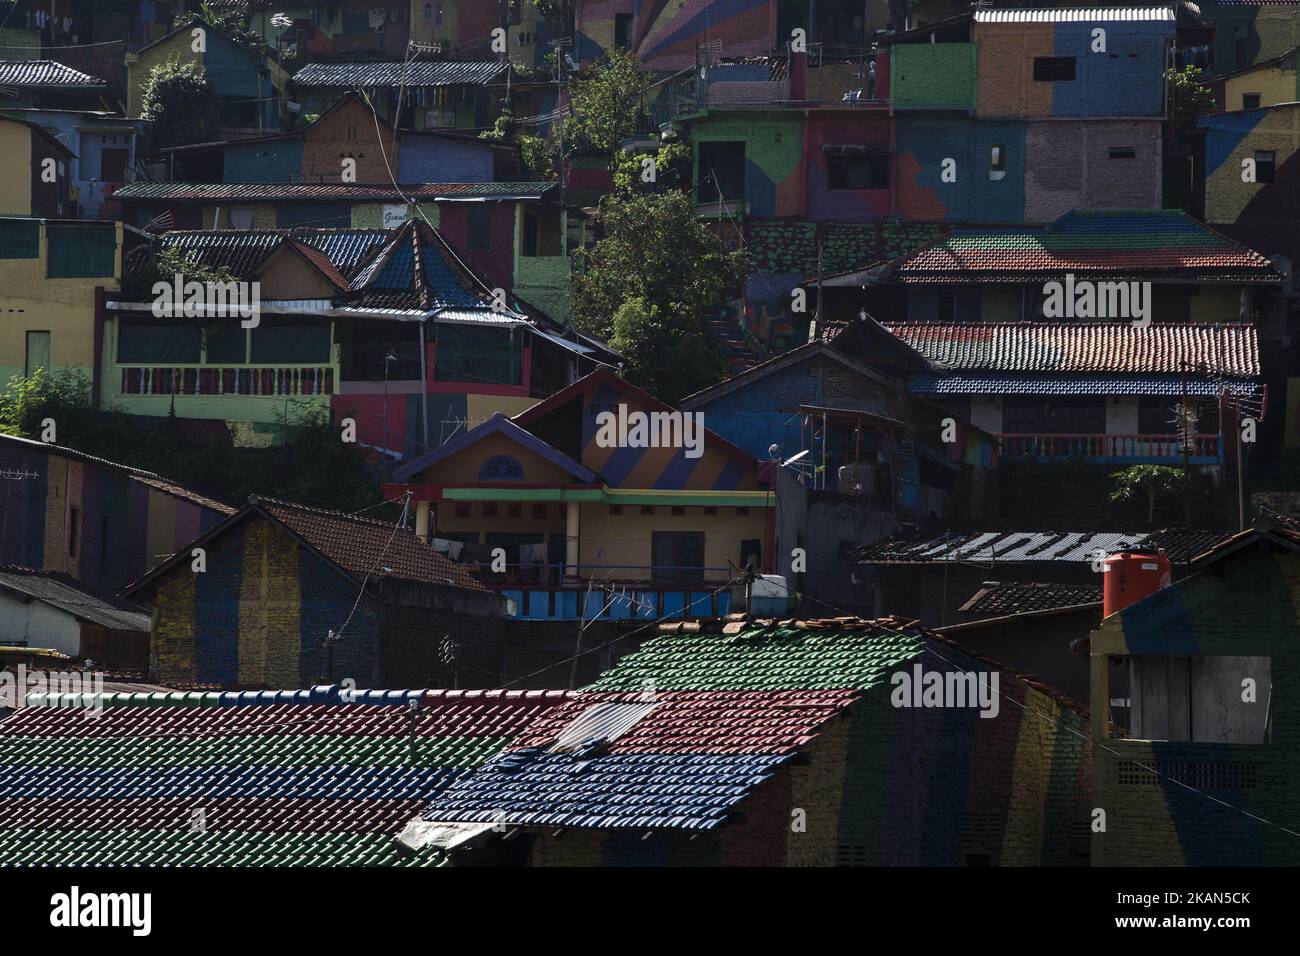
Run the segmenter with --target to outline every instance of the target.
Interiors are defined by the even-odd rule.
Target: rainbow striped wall
[[[1300,726],[1294,689],[1300,679],[1300,555],[1250,545],[1238,557],[1225,559],[1105,619],[1091,639],[1093,739],[1111,736],[1105,706],[1116,669],[1105,666],[1109,656],[1164,656],[1270,657],[1271,687],[1260,686],[1257,706],[1270,708],[1272,734],[1268,743],[1240,743],[1107,739],[1105,751],[1099,749],[1093,784],[1095,806],[1106,810],[1106,831],[1093,836],[1093,865],[1122,866],[1300,866],[1300,839],[1280,828],[1294,829],[1300,808],[1295,782],[1300,776]]]
[[[185,561],[160,577],[154,597],[153,658],[151,669],[162,684],[219,684],[226,687],[255,688],[306,687],[330,677],[329,653],[320,644],[329,631],[341,628],[357,598],[357,587],[329,563],[299,543],[277,525],[255,514],[207,542],[205,573],[194,573]],[[333,648],[333,680],[350,678],[360,685],[378,681],[375,671],[380,655],[380,613],[366,597],[348,623],[344,639]]]
[[[721,40],[725,54],[730,57],[759,56],[769,53],[770,0],[596,0],[580,3],[577,17],[577,56],[584,61],[598,59],[615,44],[615,16],[622,14],[632,14],[632,45],[644,68],[652,70],[677,70],[695,65],[697,45],[709,40]]]
[[[0,436],[0,470],[37,474],[36,478],[0,479],[0,562],[64,572],[95,588],[114,593],[224,519],[225,515],[202,504],[161,491],[133,477],[131,472],[117,466],[65,456],[36,444]]]
[[[697,458],[688,458],[684,448],[662,448],[601,447],[597,440],[598,433],[597,418],[602,411],[618,412],[620,404],[626,405],[629,412],[653,410],[634,395],[615,388],[609,382],[594,380],[582,395],[582,446],[581,463],[601,476],[608,487],[673,490],[759,490],[757,479],[757,463],[746,454],[735,450],[725,450],[713,441],[718,437],[710,433],[705,436],[703,454]]]

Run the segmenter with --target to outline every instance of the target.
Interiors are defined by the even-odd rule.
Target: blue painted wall
[[[493,182],[493,157],[491,149],[485,145],[463,142],[447,137],[434,134],[413,134],[401,136],[398,164],[398,181],[404,183],[452,183]]]
[[[301,139],[295,138],[263,143],[232,143],[224,149],[224,183],[291,182],[302,180],[303,146]]]
[[[994,223],[1023,221],[1025,208],[1025,120],[979,120],[955,114],[905,114],[896,115],[896,137],[897,212],[912,219]],[[999,180],[991,177],[990,156],[993,144],[1005,147],[1005,173]],[[956,160],[956,181],[941,181],[945,159]]]
[[[270,79],[255,56],[242,47],[209,30],[207,46],[203,61],[206,76],[219,98],[227,100],[253,100],[260,97],[265,98],[261,104],[262,128],[272,131],[279,128],[280,105]]]
[[[1075,82],[1054,82],[1052,115],[1059,117],[1159,116],[1163,107],[1164,44],[1173,38],[1173,22],[1142,22],[1100,21],[1090,23],[1055,23],[1054,54],[1060,56],[1076,56],[1078,65]],[[1092,31],[1097,28],[1106,30],[1106,52],[1092,52]]]

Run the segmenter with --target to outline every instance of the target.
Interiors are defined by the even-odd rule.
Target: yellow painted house
[[[683,415],[603,368],[580,379],[512,419],[500,415],[397,470],[388,496],[412,493],[417,533],[479,568],[481,580],[515,599],[519,616],[535,620],[652,618],[668,614],[708,616],[729,611],[730,585],[745,566],[772,567],[775,502],[758,459],[700,425],[697,443],[666,438],[650,445],[635,436],[637,416]],[[603,428],[617,419],[630,423],[614,442]]]
[[[102,311],[104,293],[117,288],[121,272],[122,227],[120,223],[9,217],[0,219],[0,352],[0,387],[15,375],[31,375],[37,368],[80,371],[92,379],[99,337],[97,317]]]
[[[1300,75],[1297,71],[1297,49],[1292,49],[1283,54],[1235,72],[1222,75],[1210,83],[1215,96],[1215,108],[1221,111],[1246,110],[1300,101]]]
[[[14,168],[4,176],[0,176],[0,216],[57,217],[69,214],[72,150],[49,131],[34,122],[0,114],[0,156],[16,160]]]

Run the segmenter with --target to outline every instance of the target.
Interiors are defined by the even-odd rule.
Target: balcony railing
[[[1079,457],[1129,462],[1170,461],[1182,461],[1184,454],[1184,438],[1177,434],[1026,434],[1002,433],[1001,437],[1003,454],[1015,457],[1058,458]],[[1218,434],[1192,436],[1187,443],[1188,460],[1218,461],[1220,457],[1220,442]]]
[[[467,567],[485,584],[514,601],[516,617],[529,620],[652,620],[667,616],[708,617],[725,615],[730,609],[730,587],[736,569],[721,567],[661,568],[625,565],[600,565],[508,564],[505,571],[493,572],[489,564],[468,563]]]
[[[333,367],[243,367],[165,366],[161,367],[127,367],[121,369],[121,390],[123,395],[184,395],[301,396],[333,394],[335,387]]]

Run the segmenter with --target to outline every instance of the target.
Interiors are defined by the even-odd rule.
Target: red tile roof
[[[138,476],[133,476],[135,480],[156,490],[227,516],[235,513],[238,509],[214,499],[209,498],[173,482],[163,479]]]
[[[1016,372],[1079,372],[1180,374],[1184,361],[1201,367],[1200,373],[1239,377],[1256,377],[1261,374],[1258,338],[1253,325],[1232,323],[1155,323],[1140,329],[1127,322],[1044,322],[1032,323],[946,324],[912,323],[887,324],[885,328],[930,360],[950,369]]]
[[[374,578],[391,577],[438,585],[453,586],[482,591],[488,590],[470,575],[466,569],[436,552],[409,531],[402,529],[394,531],[393,523],[268,498],[256,497],[249,500],[305,540],[330,560],[360,578],[368,574]]]

